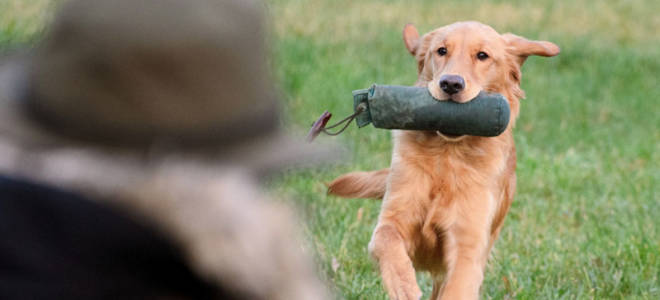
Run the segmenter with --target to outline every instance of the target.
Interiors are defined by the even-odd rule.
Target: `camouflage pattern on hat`
[[[156,141],[164,141],[169,145],[224,146],[247,137],[263,136],[275,132],[278,126],[277,102],[265,62],[264,38],[260,4],[254,1],[179,0],[88,0],[68,2],[62,9],[43,42],[35,51],[30,71],[30,81],[27,99],[31,113],[49,128],[65,135],[112,144],[148,145]]]

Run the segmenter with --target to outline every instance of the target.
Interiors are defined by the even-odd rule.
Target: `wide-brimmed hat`
[[[250,165],[279,164],[323,157],[330,152],[286,136],[280,129],[278,97],[271,83],[266,56],[261,4],[255,1],[171,0],[84,0],[65,3],[40,42],[31,50],[0,60],[0,136],[38,147],[55,147],[77,143],[143,151],[159,146],[184,152],[219,153]]]

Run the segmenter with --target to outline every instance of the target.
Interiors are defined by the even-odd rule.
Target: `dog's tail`
[[[389,168],[375,171],[363,172],[353,172],[342,175],[332,181],[328,186],[328,194],[334,195],[347,198],[383,198],[386,188],[386,182],[389,172]]]

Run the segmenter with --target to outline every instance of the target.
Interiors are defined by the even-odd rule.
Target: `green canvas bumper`
[[[434,131],[439,131],[445,134],[483,136],[489,137],[501,134],[507,127],[510,116],[509,106],[506,98],[499,94],[493,93],[481,92],[477,97],[466,103],[458,103],[451,101],[439,101],[433,98],[427,88],[402,86],[382,85],[374,84],[370,89],[353,90],[354,106],[355,111],[360,104],[366,105],[366,109],[355,118],[359,127],[363,127],[371,123],[377,128]]]

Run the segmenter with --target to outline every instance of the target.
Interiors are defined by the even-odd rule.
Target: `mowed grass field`
[[[278,0],[270,4],[274,33],[274,67],[286,96],[287,125],[302,129],[327,108],[339,118],[351,113],[351,91],[379,83],[410,85],[416,80],[416,66],[402,44],[401,31],[404,24],[412,21],[422,33],[458,20],[477,20],[490,25],[500,32],[513,32],[530,38],[553,41],[562,47],[562,54],[553,58],[531,57],[524,66],[522,85],[528,97],[521,103],[521,115],[515,130],[518,156],[518,191],[489,264],[482,292],[484,299],[660,299],[660,67],[660,1],[651,1],[292,1]],[[349,153],[340,164],[303,172],[290,172],[273,184],[277,189],[299,200],[308,220],[307,233],[313,244],[320,269],[341,299],[382,299],[386,297],[374,263],[368,257],[367,246],[379,212],[380,201],[326,196],[324,183],[347,171],[380,169],[389,165],[391,142],[389,132],[369,127],[358,129],[354,125],[339,137],[320,137],[334,140],[346,147]],[[420,282],[427,298],[431,285],[423,275]]]
[[[326,109],[334,113],[337,119],[352,112],[351,91],[379,83],[411,85],[416,79],[416,66],[402,45],[401,30],[405,23],[414,22],[422,33],[458,20],[477,20],[490,25],[500,32],[512,32],[529,38],[555,41],[563,51],[555,58],[530,57],[524,66],[522,84],[528,98],[522,101],[520,118],[515,129],[518,159],[518,191],[487,269],[482,292],[484,299],[660,299],[660,30],[660,2],[652,0],[604,1],[423,1],[273,0],[266,3],[271,33],[272,68],[283,95],[284,126],[294,134],[302,135],[311,122]],[[391,152],[390,133],[383,130],[351,126],[342,136],[319,138],[335,141],[347,149],[347,154],[340,162],[306,170],[289,170],[268,180],[272,192],[297,203],[304,221],[301,225],[312,246],[304,248],[316,258],[319,272],[339,299],[386,299],[377,270],[367,254],[367,245],[379,211],[380,201],[361,199],[343,199],[326,195],[324,183],[347,171],[379,169],[388,166]],[[0,0],[0,48],[7,49],[30,43],[38,36],[53,6],[50,0]],[[427,298],[431,287],[427,277],[420,273],[419,282]]]

